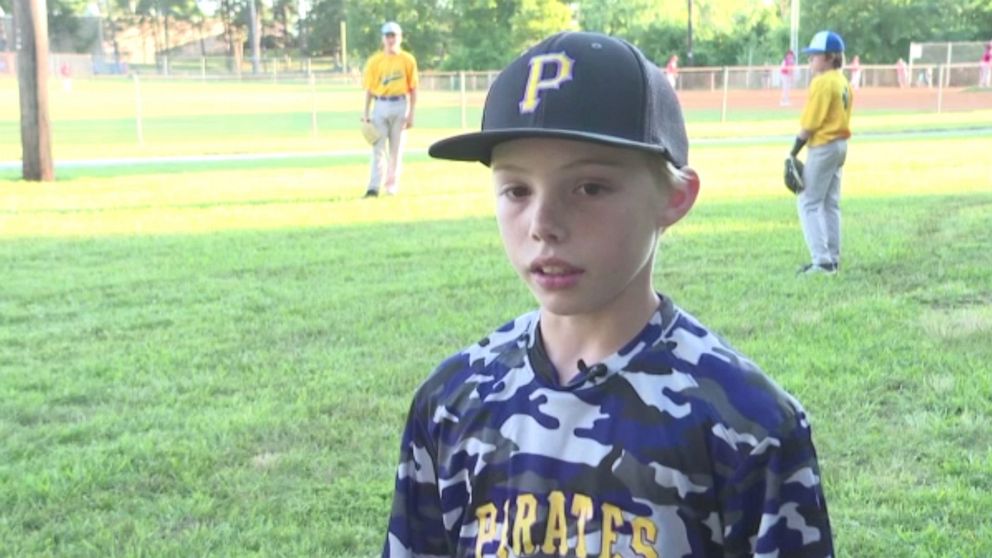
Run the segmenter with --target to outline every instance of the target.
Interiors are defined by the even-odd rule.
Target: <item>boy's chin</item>
[[[580,296],[577,292],[570,293],[566,291],[547,292],[538,290],[532,287],[531,291],[539,306],[542,313],[548,313],[558,316],[578,316],[591,313],[589,298]]]

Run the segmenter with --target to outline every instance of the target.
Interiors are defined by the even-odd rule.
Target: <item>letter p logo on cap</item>
[[[559,89],[561,84],[572,79],[572,72],[574,61],[563,52],[538,55],[531,58],[529,62],[530,70],[523,97],[519,104],[519,109],[521,114],[533,113],[540,102],[539,91],[547,89]],[[542,79],[544,68],[548,64],[554,64],[557,70],[552,78]]]

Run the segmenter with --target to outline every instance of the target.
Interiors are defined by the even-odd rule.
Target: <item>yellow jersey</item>
[[[416,59],[408,52],[401,50],[394,55],[380,50],[367,61],[363,75],[363,87],[376,97],[405,95],[417,88],[419,80]]]
[[[800,125],[802,129],[813,132],[809,144],[812,147],[825,144],[836,139],[845,139],[851,136],[850,126],[853,104],[853,93],[848,81],[839,70],[833,69],[822,73],[814,78],[810,84],[807,101],[802,114]]]

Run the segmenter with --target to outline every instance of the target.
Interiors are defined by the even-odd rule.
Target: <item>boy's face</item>
[[[659,184],[661,162],[641,152],[578,141],[537,138],[527,138],[501,143],[494,148],[492,163],[498,225],[510,262],[538,300],[543,310],[560,315],[593,314],[615,308],[628,308],[631,301],[642,300],[646,291],[653,296],[651,278],[653,259],[660,230],[678,220],[691,207],[698,184],[673,188]]]
[[[389,51],[394,51],[401,45],[402,39],[400,35],[395,33],[387,33],[382,36],[382,40],[384,48]]]
[[[820,73],[832,67],[832,63],[827,54],[821,53],[814,54],[810,54],[809,61],[810,71],[814,73]]]

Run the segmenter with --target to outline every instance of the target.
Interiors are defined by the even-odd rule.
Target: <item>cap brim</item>
[[[605,135],[578,131],[527,128],[505,129],[471,133],[454,136],[438,141],[430,146],[428,152],[430,156],[435,158],[459,161],[480,162],[487,166],[491,163],[492,151],[498,144],[517,139],[530,138],[549,138],[591,142],[609,146],[634,149],[661,155],[680,169],[684,164],[672,160],[669,150],[662,146],[643,143]]]

